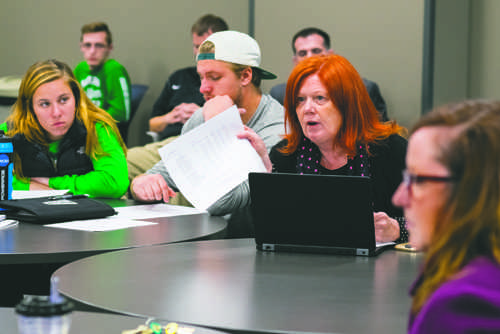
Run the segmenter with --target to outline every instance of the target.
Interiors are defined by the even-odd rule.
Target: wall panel
[[[255,36],[262,46],[263,52],[263,64],[277,73],[279,78],[276,82],[285,82],[292,67],[292,52],[290,44],[293,34],[304,27],[315,26],[325,30],[331,35],[334,51],[348,58],[363,76],[378,83],[387,103],[389,116],[396,119],[405,126],[412,124],[420,115],[422,50],[423,18],[423,1],[379,0],[375,1],[367,0],[311,0],[307,1],[287,0],[276,0],[270,1],[256,0],[256,13]],[[266,82],[264,88],[269,89],[273,85]]]
[[[49,58],[55,58],[65,61],[73,67],[82,59],[79,49],[80,28],[85,23],[98,20],[106,21],[112,30],[115,49],[111,55],[127,68],[133,82],[148,84],[150,88],[141,104],[138,116],[134,121],[136,133],[130,133],[128,142],[134,145],[143,144],[146,138],[144,134],[153,103],[159,95],[168,76],[176,69],[194,64],[192,53],[190,29],[193,22],[203,14],[213,13],[224,18],[232,29],[248,32],[248,1],[221,0],[203,1],[191,0],[175,1],[147,0],[143,1],[129,0],[93,0],[79,1],[57,0],[18,0],[0,2],[0,11],[2,18],[0,22],[0,42],[2,46],[0,66],[0,76],[24,74],[28,67],[36,61]]]

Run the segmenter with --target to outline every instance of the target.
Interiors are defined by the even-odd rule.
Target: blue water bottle
[[[8,200],[12,199],[12,190],[13,168],[13,149],[12,138],[5,135],[4,131],[0,129],[0,200]]]

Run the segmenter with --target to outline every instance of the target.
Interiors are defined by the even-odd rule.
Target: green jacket
[[[104,151],[108,155],[102,155],[96,159],[91,159],[94,170],[83,175],[69,175],[53,177],[49,178],[49,186],[54,189],[66,189],[75,194],[87,194],[92,197],[104,197],[119,198],[125,194],[129,186],[128,171],[125,154],[116,136],[111,129],[101,123],[96,123],[96,130],[99,143]],[[14,174],[13,181],[13,190],[29,190],[29,178],[19,179]],[[48,150],[52,153],[57,153],[60,141],[49,144]],[[0,124],[0,130],[4,130],[8,134],[7,122]]]
[[[121,122],[130,120],[131,96],[131,82],[128,74],[125,68],[115,60],[109,59],[97,70],[91,71],[86,61],[81,62],[75,67],[74,72],[77,79],[80,83],[83,89],[94,104],[108,112],[114,119]]]

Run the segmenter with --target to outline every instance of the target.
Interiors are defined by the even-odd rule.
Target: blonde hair
[[[17,134],[23,134],[28,141],[47,147],[50,143],[47,133],[39,123],[33,109],[33,97],[38,88],[44,84],[60,79],[63,79],[69,86],[74,96],[75,102],[75,118],[79,120],[85,127],[87,131],[86,144],[86,155],[93,159],[103,155],[108,155],[102,149],[99,143],[95,129],[95,124],[99,122],[104,124],[113,131],[117,137],[122,148],[126,153],[126,146],[120,135],[115,121],[108,113],[94,105],[84,92],[75,77],[70,67],[65,63],[55,60],[45,60],[47,61],[37,62],[30,67],[22,80],[19,90],[18,98],[13,107],[12,112],[7,119],[8,129],[8,135],[12,137]],[[20,157],[14,154],[14,164],[15,174],[22,177],[22,170]]]
[[[440,223],[435,225],[423,268],[423,278],[422,283],[415,292],[412,305],[412,313],[416,314],[439,286],[454,277],[469,261],[478,256],[488,256],[500,264],[500,102],[494,101],[471,100],[460,103],[443,106],[424,116],[413,128],[412,133],[423,127],[449,127],[451,131],[445,142],[439,143],[437,160],[446,167],[457,180],[451,185],[447,200],[436,220]]]

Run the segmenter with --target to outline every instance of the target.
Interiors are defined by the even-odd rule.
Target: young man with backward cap
[[[158,149],[177,138],[180,134],[184,124],[198,108],[204,104],[205,100],[203,96],[199,91],[201,83],[197,71],[196,66],[190,66],[176,71],[169,77],[160,95],[154,104],[149,124],[149,131],[158,134],[158,141],[141,146],[134,147],[128,150],[127,155],[127,161],[129,177],[130,180],[139,175],[144,173],[161,160]],[[197,19],[191,27],[191,32],[193,51],[193,59],[195,60],[199,47],[206,38],[215,32],[228,30],[228,25],[221,17],[210,14],[206,14]],[[182,196],[178,196],[177,201]]]
[[[248,127],[254,130],[262,139],[268,151],[275,144],[280,140],[280,135],[284,134],[284,116],[283,107],[277,101],[267,94],[262,94],[260,84],[262,79],[273,79],[277,77],[273,74],[260,68],[261,54],[259,46],[255,40],[246,34],[235,31],[223,31],[212,34],[201,44],[197,57],[197,70],[201,80],[200,90],[206,101],[203,107],[197,110],[184,125],[181,135],[193,129],[235,104],[240,110],[242,122]],[[249,208],[250,201],[248,181],[245,181],[214,203],[208,210],[211,215],[230,215],[227,233],[227,237],[246,237],[253,236],[253,226],[250,219]],[[175,182],[168,173],[162,160],[147,172],[134,178],[130,187],[132,196],[139,201],[150,202],[161,201],[168,202],[177,190]]]

